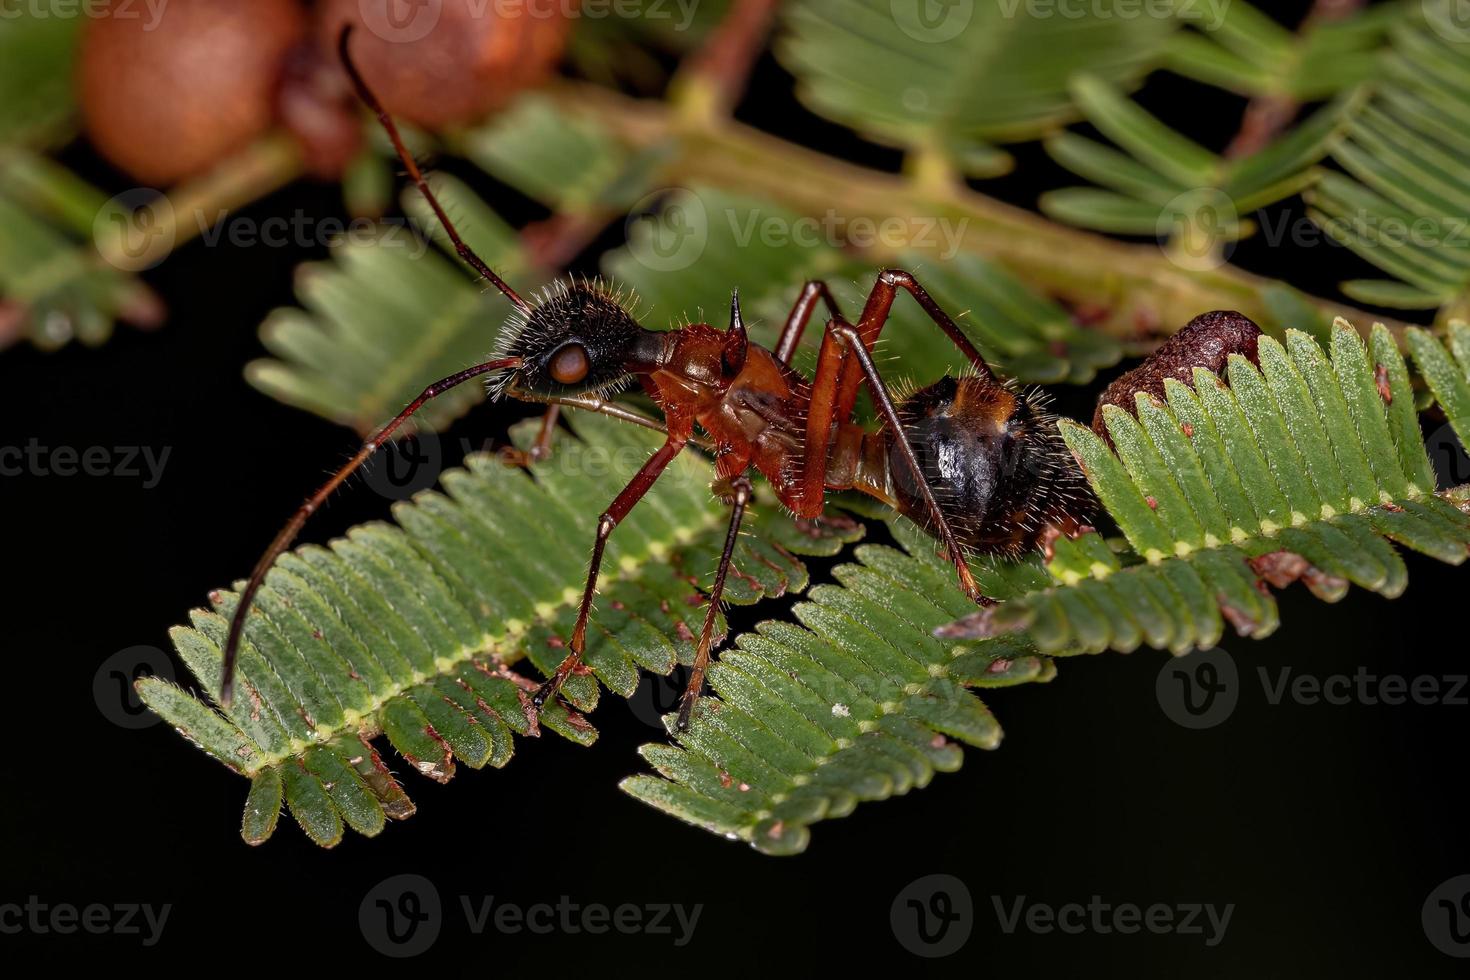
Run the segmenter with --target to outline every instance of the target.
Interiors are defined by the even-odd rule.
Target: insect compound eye
[[[584,347],[576,343],[569,343],[560,348],[551,358],[549,364],[549,372],[553,380],[560,384],[569,385],[578,383],[585,379],[590,371],[590,361],[588,353]]]

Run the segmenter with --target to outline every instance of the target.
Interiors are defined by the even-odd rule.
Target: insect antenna
[[[412,155],[408,150],[393,120],[364,80],[350,55],[349,42],[353,27],[350,23],[342,28],[338,41],[339,57],[359,97],[376,115],[391,141],[408,174],[430,206],[461,258],[494,286],[523,313],[530,314],[532,307],[525,300],[490,268],[461,238],[446,212],[429,186]]]
[[[246,618],[255,598],[276,560],[290,547],[308,519],[345,480],[358,469],[426,402],[470,379],[493,372],[520,367],[521,358],[500,356],[434,382],[389,422],[364,443],[360,450],[306,501],[279,532],[254,567],[232,615],[223,653],[219,704],[227,707],[232,699],[233,677]],[[345,25],[338,39],[339,57],[360,99],[377,115],[414,183],[426,199],[460,256],[509,300],[523,316],[532,313],[532,306],[505,282],[462,240],[404,143],[395,124],[362,77],[351,58],[348,45],[353,26]]]
[[[393,419],[368,439],[354,456],[325,482],[295,513],[273,540],[252,571],[232,616],[223,654],[220,705],[228,707],[232,696],[234,671],[245,620],[254,599],[276,561],[291,545],[308,519],[342,483],[366,462],[423,404],[464,382],[487,373],[518,367],[522,361],[518,358],[501,358],[476,365],[431,384]]]

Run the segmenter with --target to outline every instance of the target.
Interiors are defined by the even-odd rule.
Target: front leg
[[[685,447],[689,438],[682,433],[684,426],[679,426],[677,435],[671,433],[665,443],[645,463],[599,518],[589,571],[570,642],[571,652],[533,696],[533,704],[538,709],[555,696],[568,676],[581,666],[585,645],[586,628],[597,586],[599,572],[606,543],[612,532],[653,485],[666,467]]]

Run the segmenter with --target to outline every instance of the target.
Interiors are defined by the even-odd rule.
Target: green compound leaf
[[[1370,347],[1341,320],[1331,332],[1330,355],[1305,333],[1289,330],[1285,344],[1263,339],[1260,371],[1241,358],[1231,365],[1228,386],[1207,372],[1196,372],[1194,389],[1171,381],[1166,405],[1139,397],[1137,418],[1115,408],[1107,413],[1111,447],[1088,429],[1063,421],[1063,433],[1125,540],[1113,547],[1095,532],[1056,541],[1051,559],[987,565],[979,574],[986,593],[1006,601],[976,613],[953,585],[953,572],[910,527],[895,524],[908,552],[866,545],[835,574],[842,587],[820,586],[795,611],[800,624],[765,622],[723,654],[689,732],[641,751],[656,772],[625,779],[624,790],[675,817],[774,854],[791,854],[807,846],[811,823],[849,814],[857,803],[903,793],[960,764],[959,743],[993,749],[1002,732],[974,689],[1050,679],[1053,657],[1150,646],[1178,653],[1214,645],[1228,628],[1245,637],[1266,637],[1280,622],[1270,588],[1298,580],[1328,602],[1343,597],[1350,583],[1393,597],[1406,587],[1406,567],[1390,542],[1457,565],[1470,554],[1470,518],[1453,495],[1437,496],[1417,428],[1405,366],[1386,329],[1376,328]]]
[[[784,7],[784,31],[775,44],[778,57],[798,80],[798,97],[816,112],[884,142],[941,156],[972,176],[989,176],[1009,168],[1010,159],[989,144],[1035,138],[1077,115],[1066,83],[1076,73],[1091,72],[1131,88],[1157,60],[1164,41],[1179,25],[1172,17],[1119,16],[1124,3],[1104,0],[1080,6],[1066,16],[1034,16],[1024,3],[994,0],[946,4],[881,0],[800,0]]]
[[[1054,585],[975,620],[976,628],[1023,630],[1045,654],[1130,650],[1142,644],[1181,653],[1215,644],[1228,624],[1239,636],[1265,637],[1280,623],[1276,603],[1262,583],[1279,586],[1298,578],[1320,597],[1335,602],[1351,583],[1393,598],[1406,586],[1407,569],[1388,541],[1455,565],[1466,559],[1470,519],[1448,496],[1435,496],[1432,472],[1420,440],[1405,366],[1386,331],[1377,327],[1371,349],[1341,320],[1332,331],[1330,356],[1304,333],[1289,330],[1286,345],[1263,339],[1260,371],[1241,358],[1231,363],[1228,387],[1206,372],[1196,371],[1194,388],[1169,381],[1167,405],[1139,397],[1137,418],[1117,409],[1105,410],[1113,449],[1089,430],[1063,422],[1063,434],[1127,543],[1115,554],[1094,533],[1076,541],[1059,541],[1049,569]],[[1379,390],[1382,377],[1391,402]]]
[[[1043,194],[1040,204],[1045,214],[1067,223],[1111,233],[1199,239],[1216,248],[1248,235],[1253,229],[1244,215],[1301,191],[1316,178],[1312,168],[1326,153],[1329,143],[1358,99],[1349,96],[1321,109],[1281,139],[1250,155],[1228,160],[1200,146],[1151,115],[1115,87],[1098,78],[1083,74],[1072,81],[1073,93],[1087,120],[1116,144],[1117,149],[1068,131],[1052,135],[1045,144],[1051,156],[1068,169],[1098,184],[1101,188],[1064,188]]]
[[[1470,186],[1463,162],[1470,145],[1465,126],[1470,119],[1470,33],[1454,26],[1454,0],[1427,0],[1392,30],[1390,51],[1385,52],[1367,105],[1352,114],[1350,124],[1332,146],[1331,156],[1347,173],[1325,172],[1306,196],[1312,218],[1334,238],[1393,278],[1389,280],[1356,280],[1343,284],[1344,292],[1360,301],[1404,309],[1450,308],[1452,315],[1462,315],[1470,273],[1470,241],[1463,227]]]
[[[1389,29],[1404,18],[1404,4],[1383,3],[1343,16],[1314,18],[1303,24],[1299,32],[1291,31],[1243,0],[1201,0],[1179,5],[1180,18],[1193,29],[1171,35],[1166,44],[1165,66],[1182,75],[1245,96],[1287,99],[1298,103],[1327,99],[1373,76]]]
[[[284,557],[270,575],[247,622],[234,702],[226,712],[158,677],[139,680],[140,698],[203,751],[252,781],[241,829],[245,841],[258,844],[272,834],[282,802],[313,841],[331,847],[348,828],[370,836],[414,811],[406,792],[374,747],[381,737],[413,769],[435,781],[448,781],[459,767],[505,766],[515,751],[514,739],[547,731],[589,745],[597,734],[581,713],[596,707],[600,682],[622,697],[632,697],[642,669],[663,674],[691,660],[728,514],[709,495],[712,466],[690,453],[675,463],[611,538],[586,658],[593,674],[569,678],[564,692],[574,709],[553,705],[533,719],[527,693],[563,659],[598,514],[659,442],[657,435],[596,416],[572,415],[579,440],[565,440],[532,477],[481,454],[443,475],[442,489],[395,507],[396,524],[366,523],[326,548],[308,545]],[[739,544],[726,598],[739,605],[807,588],[804,555],[830,555],[862,534],[859,523],[839,517],[795,525],[767,495],[761,495]],[[171,635],[178,653],[205,692],[219,690],[222,643],[236,594],[222,591]],[[512,670],[522,660],[533,670]]]

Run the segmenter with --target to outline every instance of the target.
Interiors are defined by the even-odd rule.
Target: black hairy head
[[[612,292],[597,280],[580,279],[554,282],[535,298],[530,313],[517,311],[507,323],[494,357],[520,357],[522,364],[494,385],[495,394],[513,389],[536,395],[559,396],[592,393],[605,396],[625,385],[638,368],[655,364],[662,346],[661,334],[642,328],[625,306],[623,294]]]

